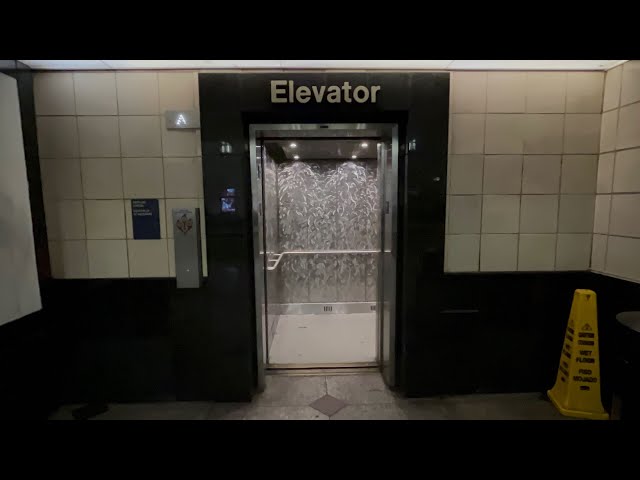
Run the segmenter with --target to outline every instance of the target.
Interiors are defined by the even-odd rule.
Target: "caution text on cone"
[[[575,291],[564,341],[555,385],[548,393],[550,399],[562,415],[582,418],[606,420],[610,417],[605,411],[601,402],[598,333],[596,293],[590,290],[579,289]]]

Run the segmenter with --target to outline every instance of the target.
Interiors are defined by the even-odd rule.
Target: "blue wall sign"
[[[159,199],[135,199],[131,201],[133,228],[133,239],[161,239],[160,229],[159,204]]]

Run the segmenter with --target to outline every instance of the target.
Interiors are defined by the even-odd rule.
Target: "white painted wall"
[[[0,73],[0,325],[42,309],[38,280],[26,168],[16,79]]]

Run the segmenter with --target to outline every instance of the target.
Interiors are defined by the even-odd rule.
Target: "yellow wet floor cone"
[[[597,314],[596,294],[593,290],[577,289],[574,295],[564,342],[562,349],[556,382],[553,388],[547,392],[549,397],[560,413],[567,416],[591,419],[608,420],[609,416],[604,409],[601,403]]]

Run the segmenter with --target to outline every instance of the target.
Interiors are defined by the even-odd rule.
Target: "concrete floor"
[[[172,402],[128,404],[110,404],[108,411],[93,418],[98,420],[408,420],[567,420],[539,393],[473,395],[415,399],[401,398],[386,388],[378,373],[367,374],[300,376],[271,375],[267,377],[267,387],[263,393],[255,397],[252,403]],[[55,420],[73,419],[71,411],[81,405],[67,405],[58,410],[50,419]]]

